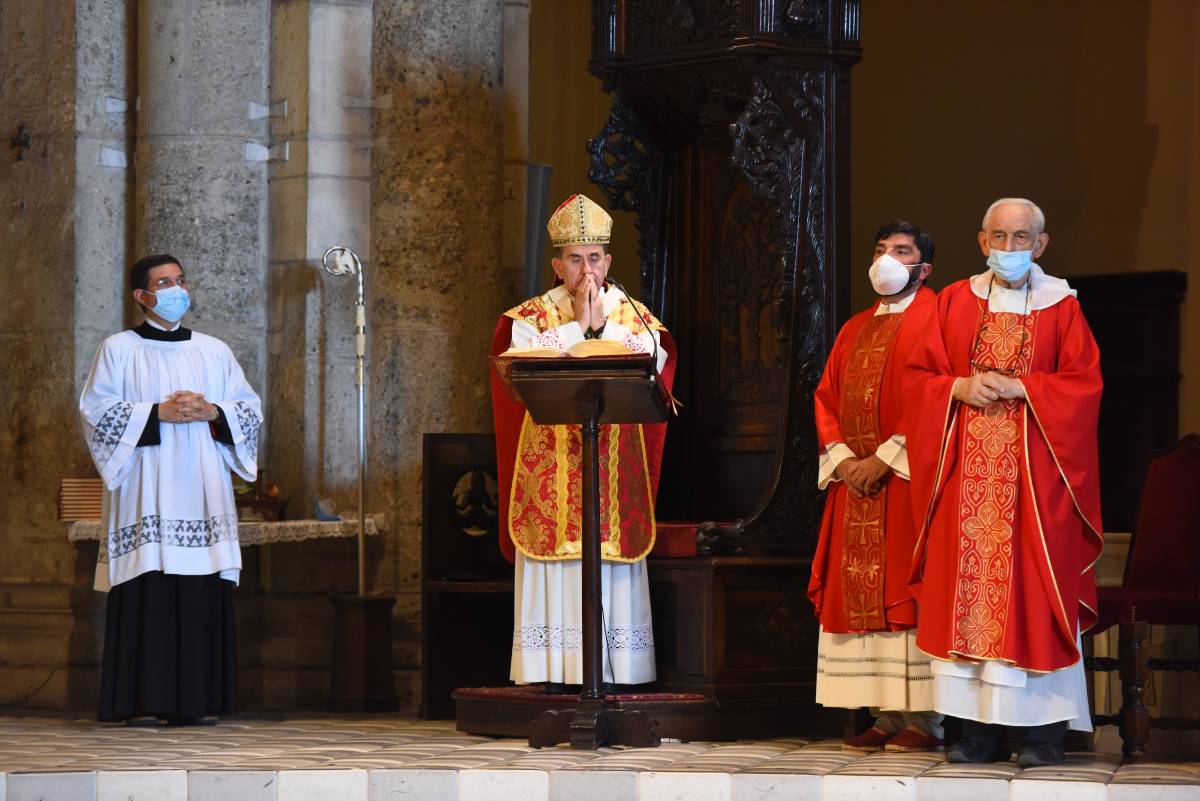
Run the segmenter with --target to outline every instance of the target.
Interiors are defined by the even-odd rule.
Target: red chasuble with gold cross
[[[807,594],[825,631],[836,633],[904,630],[916,625],[916,607],[907,583],[915,537],[909,483],[893,475],[876,496],[855,499],[842,481],[830,483]],[[922,286],[905,312],[875,316],[878,303],[851,318],[838,334],[815,396],[815,417],[821,446],[843,442],[861,458],[873,454],[878,446],[896,434],[905,434],[904,365],[930,324],[936,300],[934,291]]]
[[[1076,632],[1095,624],[1096,590],[1093,568],[1102,548],[1096,431],[1102,387],[1098,349],[1076,299],[1070,295],[1047,307],[1024,314],[991,311],[966,280],[947,287],[938,298],[935,323],[910,363],[906,378],[918,412],[908,434],[908,451],[918,534],[910,583],[920,606],[917,646],[940,659],[1001,660],[1035,672],[1057,670],[1077,663]],[[954,379],[988,370],[1020,379],[1028,399],[999,401],[979,410],[951,398]]]
[[[545,426],[533,422],[522,403],[509,399],[493,370],[491,380],[496,437],[501,551],[512,562],[517,549],[528,557],[543,560],[573,560],[582,558],[582,438],[579,426]],[[654,499],[657,489],[666,428],[666,422],[652,425],[602,425],[599,436],[601,557],[605,561],[632,562],[645,558],[655,542]],[[505,313],[497,322],[490,355],[502,354],[511,344],[513,320],[521,320],[533,325],[540,334],[570,321],[546,294],[531,299]],[[672,388],[675,365],[675,345],[672,337],[644,306],[638,304],[643,316],[660,337],[660,346],[668,355],[659,377],[668,391]],[[623,298],[606,319],[624,325],[634,336],[646,331],[629,301]]]

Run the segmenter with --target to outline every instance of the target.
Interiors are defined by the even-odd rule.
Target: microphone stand
[[[653,345],[652,362],[656,376],[658,372],[657,361],[659,347],[658,338],[654,336],[648,323],[639,308],[622,284],[609,276],[606,281],[614,286],[623,293],[638,317],[646,331],[651,334]]]

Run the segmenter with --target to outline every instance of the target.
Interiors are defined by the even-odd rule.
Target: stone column
[[[232,347],[254,389],[265,397],[266,270],[267,258],[267,170],[254,146],[266,144],[266,119],[251,119],[250,103],[266,104],[270,8],[257,0],[227,0],[223,2],[139,0],[137,15],[137,70],[138,92],[134,253],[170,252],[181,260],[191,282],[194,311],[188,317],[188,326],[220,337]]]
[[[369,220],[372,106],[389,101],[372,96],[371,80],[372,0],[291,0],[273,5],[271,60],[272,141],[289,147],[289,159],[270,165],[270,372],[277,377],[267,408],[273,443],[271,458],[274,477],[293,501],[292,516],[311,516],[312,496],[336,496],[339,511],[352,510],[357,476],[353,330],[356,281],[349,277],[332,278],[321,269],[322,254],[333,244],[348,245],[360,255],[370,272]]]
[[[277,0],[271,4],[271,143],[278,155],[286,145],[288,160],[271,161],[269,180],[270,253],[269,258],[268,357],[271,391],[265,399],[270,446],[265,463],[270,479],[279,484],[291,517],[312,517],[314,497],[333,497],[341,514],[353,514],[356,506],[357,436],[354,373],[354,278],[328,276],[321,267],[322,253],[335,243],[353,247],[370,269],[369,213],[373,107],[389,100],[373,96],[371,82],[372,0]],[[340,538],[272,546],[264,576],[270,580],[270,590],[259,594],[247,581],[239,598],[241,635],[256,646],[241,652],[242,703],[263,708],[319,708],[328,696],[332,637],[331,591],[353,592],[357,586],[355,540]]]
[[[372,445],[369,488],[372,508],[387,511],[389,535],[370,586],[397,592],[401,636],[396,643],[400,699],[415,699],[418,671],[420,581],[421,437],[425,431],[488,431],[491,427],[486,356],[496,316],[516,299],[510,278],[503,273],[501,255],[502,74],[504,19],[503,0],[446,0],[434,3],[376,0],[373,74],[376,95],[391,94],[392,107],[376,109],[371,195],[372,273],[370,432]]]
[[[96,546],[69,544],[54,503],[60,478],[95,475],[79,430],[77,398],[99,340],[121,327],[127,174],[120,166],[125,147],[126,117],[120,102],[127,94],[128,54],[127,18],[122,0],[76,3],[71,0],[17,0],[0,4],[0,128],[4,133],[0,185],[6,189],[0,203],[0,247],[7,256],[0,265],[0,369],[6,380],[0,399],[0,660],[0,701],[4,706],[83,709],[94,708],[103,597],[90,591]]]

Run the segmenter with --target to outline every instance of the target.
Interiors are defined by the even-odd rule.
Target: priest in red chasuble
[[[935,243],[927,232],[909,222],[895,221],[879,228],[869,277],[880,299],[851,318],[839,332],[815,396],[815,416],[821,447],[818,486],[828,491],[808,592],[820,622],[816,700],[823,705],[852,708],[870,706],[876,722],[867,732],[842,743],[846,750],[922,751],[942,747],[942,716],[933,711],[929,660],[915,646],[916,605],[907,584],[915,538],[906,447],[906,416],[910,404],[903,387],[904,365],[928,329],[936,303],[935,293],[923,285],[932,269]]]
[[[547,683],[549,692],[565,692],[582,681],[581,562],[582,439],[579,426],[543,426],[532,421],[522,404],[509,398],[493,372],[492,385],[500,491],[501,546],[515,566],[514,634],[510,679],[518,683]],[[507,311],[498,321],[491,349],[493,356],[514,347],[568,351],[588,339],[604,340],[616,349],[657,355],[657,369],[669,391],[674,371],[674,343],[664,327],[645,307],[605,280],[612,260],[607,250],[613,220],[600,206],[582,195],[573,195],[554,212],[547,226],[555,255],[551,262],[558,280],[552,289]],[[645,560],[655,541],[654,503],[666,424],[600,426],[600,519],[604,632],[602,677],[610,684],[638,684],[655,681],[654,643]]]
[[[1017,763],[1023,767],[1061,763],[1066,728],[1091,731],[1079,633],[1095,623],[1096,591],[1093,567],[1102,549],[1096,430],[1102,386],[1098,348],[1068,282],[1047,275],[1036,262],[1049,245],[1043,212],[1029,200],[1006,197],[989,207],[977,238],[989,270],[944,288],[938,298],[934,323],[909,363],[905,382],[920,414],[909,427],[909,455],[918,532],[911,584],[919,605],[917,647],[934,658],[934,708],[964,720],[964,739],[947,753],[951,762],[1008,760],[1005,726],[1024,730],[1024,743]]]

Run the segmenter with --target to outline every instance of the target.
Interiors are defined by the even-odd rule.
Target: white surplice
[[[580,560],[551,561],[531,559],[518,552],[515,558],[514,631],[510,678],[516,683],[582,683],[582,566]],[[602,562],[601,587],[605,634],[603,681],[630,684],[648,683],[656,679],[653,634],[645,560],[634,563]],[[584,339],[581,327],[573,321],[540,334],[531,324],[517,320],[513,322],[511,347],[547,346],[565,349]],[[602,338],[620,340],[633,351],[653,352],[658,332],[633,335],[626,327],[611,321],[606,323]],[[570,294],[560,285],[548,293],[566,319],[573,319]],[[605,316],[611,313],[621,301],[620,292],[607,289],[600,294]],[[658,370],[663,368],[668,354],[659,347]]]
[[[228,346],[217,339],[194,331],[186,341],[164,341],[144,338],[131,329],[109,337],[100,345],[80,399],[80,413],[89,450],[105,486],[101,522],[104,527],[94,585],[101,592],[150,571],[184,575],[218,574],[236,583],[241,566],[231,469],[248,480],[256,479],[258,435],[262,422],[261,404]],[[199,392],[221,409],[232,434],[233,446],[215,441],[209,422],[159,423],[160,444],[137,447],[153,407],[180,390]]]

